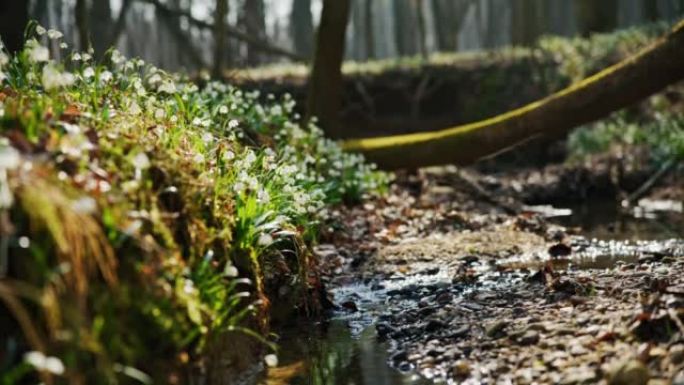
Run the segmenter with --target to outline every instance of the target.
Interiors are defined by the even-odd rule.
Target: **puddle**
[[[580,234],[589,239],[608,240],[662,240],[682,237],[684,233],[684,214],[675,210],[662,210],[664,204],[655,204],[639,206],[630,211],[625,211],[614,201],[594,201],[590,203],[566,208],[572,210],[572,215],[553,217],[550,221],[569,228],[578,228]]]
[[[288,329],[281,334],[279,357],[281,367],[271,370],[258,384],[271,385],[421,385],[430,383],[415,374],[403,373],[389,366],[388,345],[378,342],[375,327],[369,325],[358,333],[354,333],[347,320],[340,318],[329,321],[326,325],[303,325]]]

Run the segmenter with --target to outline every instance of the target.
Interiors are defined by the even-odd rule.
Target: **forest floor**
[[[596,196],[596,191],[608,191],[611,159],[597,157],[580,167],[550,166],[538,171],[525,171],[494,176],[452,168],[431,169],[399,176],[389,195],[360,207],[339,211],[344,227],[333,230],[316,250],[327,276],[337,315],[348,321],[350,328],[359,330],[374,324],[377,338],[389,349],[388,364],[400,372],[417,373],[423,378],[458,383],[556,383],[663,384],[684,381],[684,240],[676,239],[683,225],[681,203],[684,188],[676,183],[680,175],[670,175],[642,201],[616,217],[604,218],[595,226],[563,219],[569,212],[547,206],[526,206],[524,202],[585,200],[598,202],[589,209],[592,216],[602,216],[606,209],[618,206],[615,193],[610,201]],[[647,228],[645,217],[658,218],[655,228]],[[669,230],[657,224],[671,224]]]

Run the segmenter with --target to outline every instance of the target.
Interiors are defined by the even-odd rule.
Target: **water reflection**
[[[281,362],[281,367],[269,371],[266,378],[262,379],[261,384],[268,385],[406,385],[428,384],[414,375],[404,374],[389,367],[388,363],[387,346],[377,342],[375,327],[369,326],[358,335],[354,336],[345,320],[335,319],[322,326],[303,325],[289,329],[281,334],[279,357]]]

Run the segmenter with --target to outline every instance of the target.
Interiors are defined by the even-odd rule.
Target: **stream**
[[[435,382],[455,383],[453,378],[471,378],[475,383],[502,370],[484,360],[474,365],[465,359],[477,362],[477,357],[491,357],[488,346],[480,347],[465,343],[471,338],[486,346],[484,340],[497,339],[504,335],[521,346],[536,345],[539,339],[539,332],[523,329],[515,331],[515,324],[505,319],[528,316],[534,321],[538,319],[528,308],[540,296],[548,296],[543,286],[536,283],[547,261],[522,256],[487,264],[474,261],[469,266],[477,273],[475,277],[457,281],[452,274],[437,267],[413,274],[369,278],[363,281],[331,288],[336,303],[346,303],[325,322],[290,326],[279,332],[279,367],[270,370],[258,383],[272,385],[284,384],[305,385],[384,385],[427,384]],[[550,221],[568,228],[580,228],[581,236],[572,240],[573,254],[566,259],[560,258],[552,260],[553,270],[565,272],[557,279],[572,288],[553,294],[572,301],[583,288],[581,278],[590,273],[600,277],[605,272],[623,270],[665,255],[684,255],[684,242],[678,240],[684,228],[684,216],[679,212],[624,212],[611,205],[600,202],[592,206],[572,207],[572,215],[560,216]],[[666,268],[653,265],[653,271]]]

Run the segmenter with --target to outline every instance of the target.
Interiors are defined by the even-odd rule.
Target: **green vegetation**
[[[302,125],[293,110],[294,103],[288,96],[265,105],[257,102],[258,93],[246,93],[225,84],[201,81],[201,86],[137,60],[126,60],[116,51],[109,51],[102,63],[94,63],[90,53],[68,53],[59,32],[34,25],[29,28],[27,47],[15,57],[0,52],[0,126],[3,136],[0,152],[0,270],[0,301],[10,312],[10,319],[0,318],[2,330],[21,330],[21,335],[4,333],[0,340],[7,355],[0,358],[0,383],[9,384],[28,378],[73,383],[114,383],[160,379],[162,383],[184,372],[181,367],[195,362],[220,336],[241,331],[266,342],[271,278],[277,275],[291,288],[289,301],[303,311],[314,312],[319,307],[314,291],[318,284],[310,250],[321,224],[328,220],[327,207],[344,202],[356,202],[387,187],[388,175],[376,171],[359,156],[344,154],[335,143],[324,138],[315,124]]]

